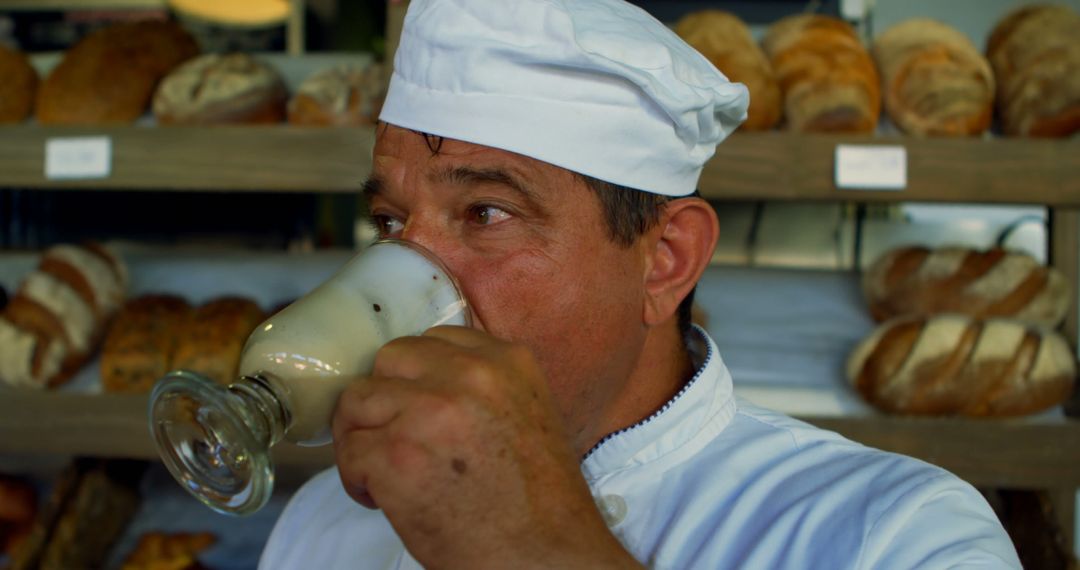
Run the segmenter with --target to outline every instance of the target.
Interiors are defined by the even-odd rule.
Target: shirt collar
[[[663,457],[677,458],[698,450],[728,425],[735,414],[736,407],[731,376],[720,356],[714,342],[702,328],[695,326],[691,347],[691,354],[704,354],[704,360],[688,383],[654,414],[638,423],[608,435],[587,454],[582,463],[582,471],[590,483],[615,472],[652,462]]]

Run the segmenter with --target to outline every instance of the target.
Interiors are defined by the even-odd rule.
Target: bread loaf
[[[873,61],[851,26],[840,19],[823,15],[803,14],[783,18],[768,28],[762,45],[778,78],[783,96],[785,121],[788,129],[800,132],[841,132],[872,133],[877,127],[881,104],[879,79]]]
[[[118,313],[112,324],[104,341],[100,364],[100,371],[103,389],[108,392],[129,392],[140,393],[149,392],[155,382],[170,370],[177,344],[194,309],[183,299],[174,295],[144,295],[128,302]]]
[[[199,125],[242,123],[276,123],[284,120],[287,94],[284,82],[275,70],[243,52],[224,55],[210,54],[193,59],[178,68],[163,80],[153,98],[153,112],[159,123]]]
[[[881,75],[885,109],[890,118],[907,133],[919,135],[940,135],[961,136],[982,134],[989,126],[992,118],[995,84],[989,63],[964,34],[940,22],[924,18],[916,18],[894,25],[874,40],[872,52]]]
[[[351,66],[338,66],[316,72],[304,80],[288,104],[288,119],[291,124],[315,126],[359,126],[372,125],[376,122],[382,93],[381,79],[382,75],[380,67],[372,66],[363,69]]]
[[[1069,7],[1060,5],[1038,5],[1023,7],[1007,15],[992,31],[987,46],[987,54],[997,78],[997,104],[1005,133],[1012,135],[1047,137],[1066,137],[1080,130],[1080,39],[1080,15]]]
[[[41,85],[36,99],[36,115],[39,122],[50,124],[91,124],[131,122],[144,114],[157,83],[175,66],[197,54],[198,48],[193,38],[177,25],[169,22],[148,21],[144,22],[116,24],[90,34],[66,52],[63,58]]]
[[[782,110],[780,88],[771,65],[744,22],[733,14],[719,10],[711,9],[692,12],[680,19],[675,28],[676,33],[689,44],[700,52],[731,80],[745,84],[750,92],[750,105],[747,119],[739,128],[750,131],[771,129],[779,122]]]
[[[867,402],[886,412],[904,414],[986,416],[1013,416],[1034,413],[1061,403],[1071,394],[1076,375],[1076,359],[1064,338],[1048,329],[1004,319],[975,319],[958,315],[939,315],[927,317],[901,317],[883,324],[857,346],[849,358],[847,374],[852,385]]]
[[[21,122],[30,115],[38,83],[38,77],[36,72],[30,64],[25,54],[12,50],[0,44],[0,124]]]
[[[202,374],[220,383],[227,384],[235,380],[241,352],[249,335],[265,318],[263,311],[252,300],[236,297],[227,297],[211,301],[198,307],[183,329],[170,368],[188,370]]]
[[[929,248],[912,246],[896,248],[879,257],[863,276],[863,292],[871,314],[879,322],[899,315],[953,312],[978,317],[1007,317],[1055,328],[1064,318],[1071,304],[1071,286],[1059,271],[1042,265],[1025,253],[997,248],[984,251],[960,247]]]
[[[94,354],[109,320],[125,294],[126,270],[117,258],[99,245],[89,244],[84,246],[64,245],[52,247],[44,253],[38,267],[27,276],[0,315],[0,381],[14,386],[39,388],[57,386],[72,377]]]

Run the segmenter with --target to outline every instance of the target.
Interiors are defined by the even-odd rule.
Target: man
[[[705,331],[688,326],[687,307],[717,239],[718,223],[711,206],[692,195],[703,163],[745,116],[748,95],[647,14],[618,0],[413,1],[377,134],[372,176],[365,188],[380,235],[415,241],[436,253],[458,279],[474,313],[476,329],[441,327],[387,344],[379,353],[372,373],[342,394],[333,423],[337,468],[313,479],[296,494],[275,529],[261,560],[265,568],[530,568],[799,568],[1018,567],[1015,552],[989,507],[970,486],[927,464],[861,446],[734,398],[730,377]]]

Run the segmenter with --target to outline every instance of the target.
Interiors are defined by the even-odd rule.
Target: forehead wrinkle
[[[537,194],[526,184],[508,170],[498,167],[482,167],[454,166],[436,171],[432,177],[434,181],[456,186],[466,186],[484,184],[495,184],[507,187],[520,194],[528,200],[537,203]]]

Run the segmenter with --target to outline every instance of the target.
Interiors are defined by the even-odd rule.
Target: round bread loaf
[[[34,96],[38,85],[38,77],[36,72],[30,64],[25,54],[9,49],[0,43],[0,102],[0,124],[21,122],[29,116],[33,105]]]
[[[170,370],[177,345],[193,312],[192,307],[182,298],[174,295],[156,294],[140,296],[126,303],[113,320],[104,341],[100,365],[102,385],[106,392],[149,392],[155,382]]]
[[[934,249],[918,246],[894,248],[881,256],[865,271],[863,278],[863,292],[872,316],[879,321],[903,315],[952,312],[978,317],[1007,317],[1052,327],[1062,322],[1071,304],[1071,286],[1059,271],[1042,265],[1026,253],[1001,249],[979,250],[962,247],[945,247]]]
[[[1012,135],[1046,137],[1067,137],[1080,130],[1080,20],[1080,14],[1064,5],[1036,5],[1023,7],[1009,14],[996,25],[988,40],[987,54],[997,78],[997,105],[1005,133]]]
[[[317,71],[304,80],[288,104],[288,119],[291,124],[315,126],[360,126],[373,125],[377,119],[382,92],[381,81],[382,74],[378,66],[370,66],[363,69],[352,66],[338,66]]]
[[[1076,358],[1062,336],[1044,328],[1004,319],[978,319],[957,315],[899,317],[887,322],[876,329],[855,348],[848,360],[847,376],[853,386],[868,403],[888,413],[928,415],[1013,416],[1038,412],[1063,402],[1072,392],[1076,376]]]
[[[159,123],[169,125],[191,125],[277,123],[285,119],[286,87],[276,70],[244,53],[233,53],[225,55],[211,54],[198,57],[181,66],[163,80],[153,98],[153,112]]]
[[[38,91],[35,110],[38,121],[47,124],[91,124],[132,122],[145,112],[156,84],[175,66],[197,54],[198,49],[194,39],[179,26],[170,22],[149,21],[143,22],[115,24],[88,35],[65,53],[63,58],[47,77]]]
[[[882,76],[885,108],[888,116],[908,134],[964,136],[982,134],[989,126],[992,118],[995,84],[989,63],[964,34],[940,22],[925,18],[916,18],[894,25],[874,40],[872,52]]]
[[[769,27],[763,41],[763,47],[779,80],[784,102],[784,116],[788,130],[800,132],[842,132],[869,133],[876,129],[881,108],[879,79],[873,61],[851,26],[838,18],[813,14],[801,14],[783,18]]]
[[[749,29],[743,21],[733,14],[720,10],[711,9],[689,13],[679,20],[675,28],[676,33],[689,44],[700,52],[731,80],[745,84],[750,92],[750,103],[747,119],[739,129],[750,131],[771,129],[780,121],[782,111],[780,88],[770,62],[754,40]]]

